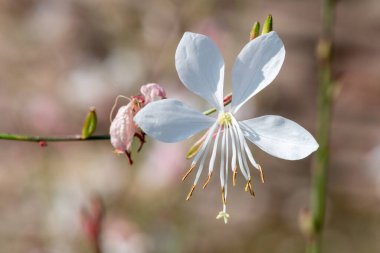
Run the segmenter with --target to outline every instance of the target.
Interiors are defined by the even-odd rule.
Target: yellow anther
[[[233,186],[237,185],[236,184],[237,169],[235,166],[233,173]]]
[[[208,177],[203,185],[203,189],[205,189],[209,182],[211,178],[212,174],[212,171],[208,176]]]
[[[192,164],[188,171],[186,173],[182,178],[182,181],[184,181],[193,170],[195,166],[195,164]]]
[[[251,195],[255,197],[255,194],[252,187],[251,182],[251,178],[249,177],[245,187],[245,191],[247,192],[249,191]]]
[[[196,185],[194,184],[193,184],[187,196],[186,200],[189,200],[191,197],[195,189]]]
[[[221,188],[222,200],[223,204],[226,205],[225,190],[225,188],[223,187]]]
[[[264,174],[262,169],[260,165],[258,164],[257,163],[260,173],[261,182],[264,183],[265,182],[264,178]]]

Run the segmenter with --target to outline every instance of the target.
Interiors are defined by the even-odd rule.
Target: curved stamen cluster
[[[226,224],[229,216],[226,210],[226,204],[228,184],[228,178],[229,170],[231,169],[233,176],[233,187],[236,183],[237,169],[239,168],[246,181],[245,191],[249,191],[252,196],[255,196],[252,186],[249,163],[254,167],[260,171],[261,181],[264,183],[263,173],[260,165],[256,163],[246,141],[242,131],[238,123],[232,114],[221,112],[218,119],[207,133],[204,141],[199,151],[194,158],[190,167],[182,179],[184,181],[191,172],[192,172],[199,162],[198,169],[192,186],[188,194],[186,199],[189,200],[195,189],[205,165],[205,161],[210,151],[211,146],[213,146],[209,163],[208,172],[208,177],[203,185],[203,189],[207,186],[212,176],[216,159],[216,155],[219,142],[221,151],[220,160],[220,179],[223,210],[218,214],[217,218],[223,218]],[[228,159],[231,153],[231,160]]]

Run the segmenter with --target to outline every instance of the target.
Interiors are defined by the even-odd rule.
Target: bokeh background
[[[0,131],[38,135],[62,135],[79,133],[89,106],[96,106],[99,120],[97,134],[108,134],[110,110],[117,94],[129,96],[138,94],[141,85],[151,82],[158,82],[166,89],[168,97],[178,98],[203,110],[209,108],[206,103],[185,89],[178,79],[174,65],[174,52],[183,32],[190,31],[206,34],[214,39],[224,56],[226,63],[226,92],[230,92],[230,70],[235,57],[248,40],[251,25],[257,20],[263,21],[269,13],[273,15],[275,29],[283,39],[287,52],[285,63],[277,79],[245,106],[240,115],[241,119],[270,114],[282,115],[299,123],[315,135],[317,95],[317,64],[315,58],[315,46],[321,30],[320,1],[306,0],[181,1],[177,0],[0,0]],[[230,187],[229,200],[230,223],[226,225],[215,218],[221,207],[217,176],[206,190],[196,189],[191,201],[184,201],[194,177],[183,183],[179,180],[190,164],[184,157],[193,140],[177,144],[163,144],[149,138],[141,153],[133,151],[134,165],[130,166],[125,156],[115,155],[109,141],[50,143],[44,149],[33,143],[0,141],[0,251],[7,253],[94,252],[84,226],[83,208],[91,213],[97,198],[102,200],[105,211],[100,241],[104,253],[187,252],[238,252],[295,253],[304,251],[305,239],[299,227],[299,215],[309,204],[311,157],[300,161],[286,161],[271,157],[253,146],[254,157],[263,165],[266,178],[265,185],[254,180],[255,198],[244,192],[244,181],[239,177],[237,188]],[[324,252],[380,252],[380,71],[380,4],[378,0],[340,0],[337,6],[336,35],[336,50],[334,55],[335,99],[333,114]]]

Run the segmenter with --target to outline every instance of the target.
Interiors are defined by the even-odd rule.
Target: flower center
[[[230,112],[229,114],[227,111],[227,113],[223,113],[219,116],[218,121],[219,125],[224,126],[228,126],[232,124],[232,117],[233,117]]]
[[[216,218],[219,219],[223,218],[223,219],[226,224],[230,214],[226,213],[228,182],[229,174],[232,173],[232,182],[234,187],[236,184],[236,177],[239,169],[246,181],[245,191],[250,193],[253,196],[255,196],[251,180],[250,167],[253,167],[259,170],[262,182],[264,182],[261,166],[256,163],[250,150],[246,142],[243,132],[238,123],[232,114],[228,112],[219,114],[217,121],[208,131],[204,137],[202,137],[201,145],[198,149],[190,168],[183,177],[184,181],[197,165],[199,163],[197,172],[192,186],[188,194],[186,200],[190,199],[195,189],[202,172],[205,167],[208,168],[208,176],[203,185],[203,189],[207,186],[213,173],[216,159],[216,155],[219,145],[220,149],[220,161],[219,165],[221,193],[223,209]],[[207,164],[205,160],[211,150],[211,156],[209,161]]]

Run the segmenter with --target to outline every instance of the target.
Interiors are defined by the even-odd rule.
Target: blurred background
[[[287,53],[284,65],[277,79],[243,108],[240,119],[269,114],[280,115],[296,121],[315,135],[317,96],[317,64],[315,58],[315,46],[321,30],[320,1],[280,0],[205,1],[153,0],[0,0],[0,131],[36,135],[60,135],[80,133],[84,118],[90,106],[96,106],[99,123],[96,134],[108,134],[109,114],[116,95],[137,95],[141,85],[151,82],[162,84],[170,98],[178,98],[203,110],[210,108],[205,102],[184,88],[175,72],[174,53],[182,34],[187,31],[206,34],[216,42],[226,60],[226,79],[225,92],[231,91],[230,71],[236,55],[248,41],[251,25],[258,20],[263,22],[269,13],[274,16],[274,28],[283,39]],[[207,190],[196,189],[190,202],[185,200],[194,176],[182,184],[180,179],[190,164],[184,157],[195,138],[178,144],[166,144],[147,138],[147,143],[139,154],[133,149],[134,166],[130,166],[125,156],[116,156],[109,141],[50,143],[44,149],[33,143],[0,141],[0,249],[6,253],[95,252],[92,243],[97,220],[102,220],[101,247],[104,253],[187,252],[240,252],[293,253],[304,252],[305,240],[299,226],[300,213],[309,205],[311,157],[300,161],[285,161],[272,157],[252,146],[254,157],[263,166],[266,178],[265,185],[254,179],[255,199],[244,191],[245,182],[238,176],[238,186],[229,191],[229,212],[231,217],[227,226],[215,218],[221,207],[218,177],[213,178]],[[336,81],[333,114],[324,252],[380,252],[380,78],[380,4],[378,0],[340,0],[337,6],[334,71]]]

